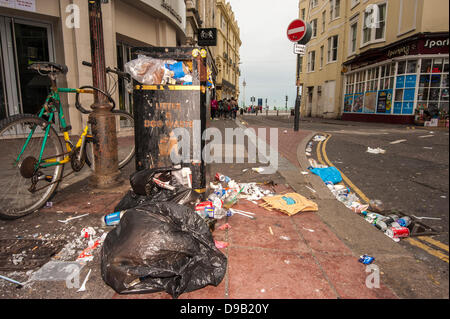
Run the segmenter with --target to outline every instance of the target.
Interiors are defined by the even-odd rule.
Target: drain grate
[[[61,240],[55,241],[34,240],[22,239],[0,239],[0,270],[5,271],[16,271],[31,270],[42,267],[46,263],[65,246],[66,242]]]

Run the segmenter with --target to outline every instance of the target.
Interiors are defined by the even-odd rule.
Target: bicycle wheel
[[[48,122],[34,115],[17,115],[0,122],[0,190],[0,218],[7,219],[16,219],[31,214],[43,206],[52,195],[58,186],[60,178],[63,172],[63,165],[58,165],[46,168],[35,169],[42,147]],[[42,159],[52,158],[63,153],[62,144],[55,130],[51,126],[45,146]],[[16,162],[32,130],[34,132],[18,162]],[[59,156],[56,161],[62,161],[64,156]],[[31,187],[34,181],[34,189]]]
[[[135,141],[134,118],[130,113],[123,111],[117,110],[112,112],[116,118],[116,132],[118,143],[118,159],[119,169],[123,168],[134,158],[135,154]],[[86,156],[87,154],[86,162],[91,169],[95,170],[94,152],[92,140],[88,140],[86,144]]]

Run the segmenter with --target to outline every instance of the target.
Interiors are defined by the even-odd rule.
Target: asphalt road
[[[301,121],[300,129],[321,132],[331,135],[326,147],[326,154],[331,163],[344,173],[369,199],[378,199],[382,201],[386,209],[397,209],[405,214],[437,219],[423,219],[422,223],[433,228],[439,235],[428,237],[437,242],[440,247],[426,242],[420,242],[426,246],[418,247],[404,240],[399,243],[412,252],[416,258],[426,263],[437,272],[448,278],[448,262],[424,250],[428,248],[448,256],[449,228],[449,131],[440,129],[431,130],[420,128],[413,128],[403,125],[346,122],[333,120],[306,119]],[[251,116],[246,116],[245,120],[251,125],[286,128],[293,128],[293,119],[286,116],[279,117]],[[371,154],[367,152],[368,147],[386,149],[386,154]],[[312,155],[317,157],[315,149]]]

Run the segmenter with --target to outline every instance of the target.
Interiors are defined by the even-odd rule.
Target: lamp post
[[[91,107],[93,110],[89,117],[89,121],[94,139],[94,152],[95,170],[91,178],[91,183],[95,188],[104,189],[114,187],[120,185],[123,181],[118,166],[118,145],[116,131],[116,119],[112,112],[112,105],[108,102],[108,98],[104,94],[94,91],[94,103]],[[101,5],[102,0],[88,0],[89,6],[89,19],[91,43],[92,72],[93,80],[93,87],[107,93],[106,68]]]

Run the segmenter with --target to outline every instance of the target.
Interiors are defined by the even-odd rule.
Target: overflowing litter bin
[[[126,65],[126,69],[132,76],[134,80],[134,104],[136,151],[136,167],[138,171],[148,169],[180,166],[190,168],[192,172],[192,188],[201,193],[205,192],[206,186],[206,169],[202,154],[205,142],[201,138],[206,126],[206,114],[207,68],[206,64],[207,54],[206,50],[189,47],[147,47],[132,49],[132,61]],[[181,142],[189,147],[189,152],[179,147]],[[180,136],[180,129],[188,135]],[[175,162],[173,155],[174,150],[177,157]]]

